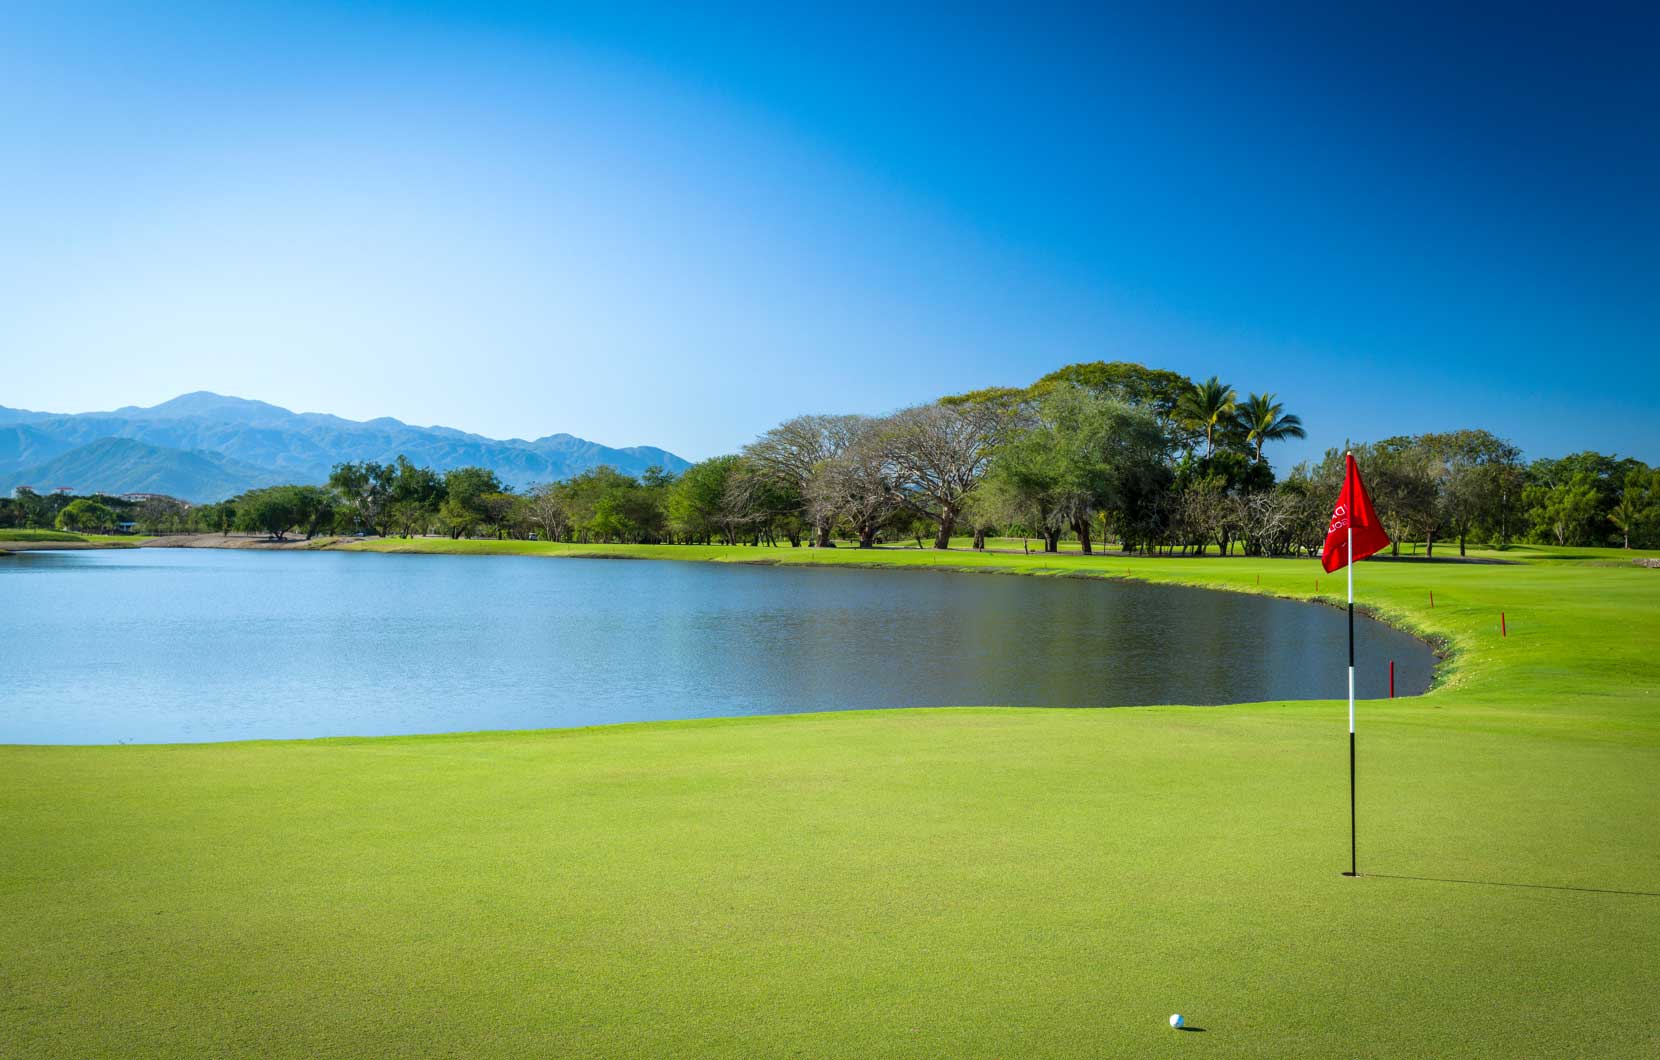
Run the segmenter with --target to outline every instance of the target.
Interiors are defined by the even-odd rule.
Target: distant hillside
[[[43,493],[64,485],[82,494],[141,492],[161,493],[200,502],[216,501],[251,488],[283,482],[286,477],[279,472],[246,464],[216,453],[163,448],[124,438],[106,438],[64,453],[48,461],[0,477],[0,487],[8,492],[17,485],[28,485]]]
[[[159,478],[173,475],[221,483],[211,493],[225,495],[273,481],[323,482],[335,464],[346,461],[391,461],[401,452],[414,462],[441,470],[467,465],[487,466],[515,488],[568,477],[603,464],[634,475],[654,465],[677,472],[689,465],[682,458],[656,447],[613,448],[562,433],[531,440],[490,438],[445,427],[418,427],[388,417],[361,422],[321,413],[297,413],[262,402],[196,391],[149,408],[125,407],[111,411],[66,415],[0,407],[0,483],[113,489],[100,483],[127,480],[138,465],[99,467],[78,456],[79,477],[51,471],[54,464],[105,439],[123,439],[141,443],[152,452],[142,458]],[[156,451],[226,460],[218,479],[193,462],[187,471],[179,456],[157,457]],[[216,499],[207,493],[129,485],[121,490],[167,492],[201,501]],[[106,448],[95,452],[128,461],[139,460],[136,450]],[[221,494],[225,480],[244,483]],[[62,481],[40,482],[55,475]]]
[[[44,462],[74,447],[73,445],[27,424],[14,423],[0,427],[0,468],[19,468]]]

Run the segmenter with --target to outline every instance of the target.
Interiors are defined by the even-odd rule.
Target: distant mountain
[[[0,427],[0,468],[12,468],[41,463],[71,449],[73,445],[27,424],[15,423]]]
[[[0,477],[0,487],[8,491],[17,485],[27,485],[43,493],[65,485],[80,493],[104,493],[151,492],[204,502],[219,500],[254,487],[277,484],[287,479],[281,472],[260,468],[212,452],[180,450],[149,445],[132,439],[109,437],[69,451],[48,461]]]
[[[444,427],[418,427],[388,417],[361,422],[321,413],[295,413],[271,404],[205,392],[189,393],[150,408],[126,407],[111,411],[66,415],[0,407],[0,483],[116,490],[105,481],[126,481],[147,461],[154,476],[202,483],[196,492],[125,485],[120,491],[166,492],[203,502],[276,481],[320,484],[337,462],[371,460],[389,462],[401,453],[417,464],[443,470],[466,465],[486,466],[516,488],[571,476],[603,464],[634,475],[655,464],[675,473],[690,465],[678,456],[656,447],[611,448],[563,433],[532,440],[499,440]],[[140,442],[151,451],[140,458],[134,450],[102,449],[95,452],[127,463],[102,469],[79,458],[80,478],[58,473],[56,482],[40,482],[60,457],[67,457],[108,438]],[[218,488],[206,488],[216,479],[192,459],[226,457]]]

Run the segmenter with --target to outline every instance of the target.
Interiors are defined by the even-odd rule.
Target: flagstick
[[[1356,828],[1355,739],[1354,653],[1354,604],[1353,573],[1354,561],[1352,545],[1352,509],[1347,530],[1348,625],[1349,655],[1348,680],[1351,816],[1351,871],[1345,875],[1357,876]]]

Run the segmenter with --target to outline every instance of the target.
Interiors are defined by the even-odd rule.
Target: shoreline
[[[1346,609],[1343,576],[1323,573],[1317,560],[1300,557],[1151,556],[1108,552],[1027,553],[1009,550],[936,549],[888,546],[870,549],[775,546],[582,544],[511,539],[427,537],[348,537],[333,535],[277,541],[262,535],[182,534],[124,540],[0,542],[0,548],[25,551],[139,548],[203,548],[264,551],[327,551],[373,553],[645,560],[773,566],[825,566],[865,569],[899,568],[950,573],[1112,579],[1254,594]],[[1430,685],[1416,700],[1468,686],[1467,660],[1485,655],[1479,640],[1443,626],[1434,609],[1402,609],[1361,591],[1355,611],[1423,642],[1437,657]],[[1613,557],[1586,554],[1586,549],[1545,551],[1519,546],[1530,551],[1514,558],[1472,557],[1465,560],[1418,557],[1384,557],[1380,570],[1422,572],[1447,577],[1500,567],[1518,570],[1542,565],[1609,566]]]
[[[37,541],[23,540],[17,541],[0,539],[0,555],[30,551],[80,551],[110,549],[118,550],[144,547],[138,543],[90,541],[53,541],[47,540]]]
[[[582,544],[511,539],[427,537],[358,538],[335,535],[277,541],[266,536],[210,534],[161,536],[125,542],[19,542],[32,550],[116,548],[199,548],[263,551],[324,551],[404,555],[523,556],[553,559],[572,558],[738,564],[752,566],[828,566],[867,570],[897,568],[935,572],[1120,580],[1259,595],[1344,609],[1349,605],[1344,594],[1284,585],[1285,567],[1307,570],[1316,588],[1328,580],[1336,588],[1343,584],[1341,576],[1322,575],[1317,560],[1299,557],[1150,556],[1109,552],[1022,553],[1017,551],[894,547],[828,549],[780,546]],[[1429,687],[1415,700],[1464,685],[1460,659],[1466,650],[1456,635],[1427,627],[1416,616],[1363,599],[1355,602],[1356,612],[1422,642],[1436,658]],[[1235,584],[1226,577],[1240,571],[1234,564],[1279,566],[1265,585],[1259,572],[1251,584]],[[1473,559],[1464,564],[1431,560],[1424,565],[1444,570],[1460,567],[1526,566],[1515,560]],[[1406,556],[1392,562],[1393,567],[1409,567]]]

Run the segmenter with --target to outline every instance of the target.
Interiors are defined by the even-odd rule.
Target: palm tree
[[[1643,511],[1628,493],[1622,495],[1619,501],[1609,513],[1609,519],[1622,534],[1622,548],[1630,549],[1630,533],[1643,517]]]
[[[1179,398],[1175,411],[1176,419],[1192,429],[1204,431],[1207,444],[1206,459],[1210,457],[1214,449],[1216,431],[1228,427],[1233,420],[1237,405],[1237,393],[1233,388],[1220,382],[1215,375],[1205,382],[1194,386]]]
[[[1237,426],[1244,434],[1247,443],[1254,446],[1256,462],[1261,462],[1263,443],[1291,438],[1301,439],[1307,437],[1298,416],[1283,413],[1283,405],[1275,401],[1272,393],[1252,394],[1237,408],[1236,417]]]

